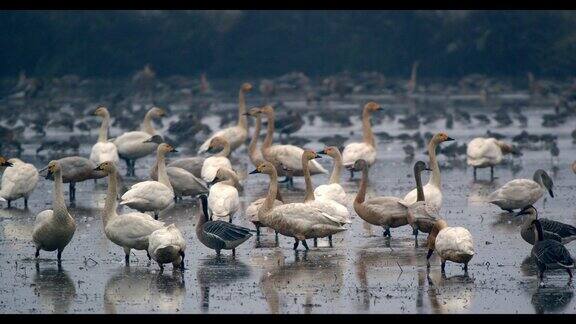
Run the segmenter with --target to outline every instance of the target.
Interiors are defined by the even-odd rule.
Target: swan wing
[[[362,205],[370,212],[379,215],[384,215],[395,218],[407,217],[407,208],[402,205],[398,203],[402,199],[395,197],[374,197],[376,198],[367,199]]]
[[[97,142],[92,148],[90,156],[90,160],[96,164],[99,164],[106,161],[111,161],[117,164],[119,160],[117,148],[115,144],[110,142]]]
[[[376,157],[376,151],[374,147],[366,143],[349,143],[344,149],[342,155],[343,165],[348,167],[353,165],[357,159],[364,159],[370,165],[374,164]]]
[[[336,182],[332,184],[327,184],[321,185],[315,188],[314,193],[316,199],[330,199],[344,205],[347,203],[346,198],[346,194],[342,186]]]
[[[260,209],[260,208],[264,203],[266,199],[265,196],[264,198],[260,198],[251,203],[247,208],[245,214],[247,219],[251,221],[251,222],[255,222],[259,221],[258,217],[258,213]],[[273,207],[274,208],[283,204],[281,201],[275,199]]]
[[[489,195],[489,202],[503,202],[501,201],[524,203],[528,202],[532,203],[539,199],[543,194],[543,190],[541,186],[533,180],[527,179],[515,179],[510,181]]]
[[[474,255],[474,248],[472,236],[470,232],[466,228],[460,227],[448,227],[441,230],[438,234],[436,238],[435,244],[435,248],[438,252],[440,254],[447,252],[453,252],[465,254],[470,255]]]
[[[467,161],[468,165],[473,166],[481,166],[495,164],[499,163],[502,159],[502,155],[500,147],[496,144],[496,139],[492,138],[475,138],[468,144],[467,149]]]
[[[247,137],[247,132],[244,128],[237,126],[232,126],[234,127],[229,127],[218,131],[211,136],[202,144],[198,150],[198,153],[203,153],[207,151],[210,143],[213,138],[218,136],[223,137],[230,143],[231,149],[238,147],[241,143],[245,141]]]
[[[134,213],[130,213],[118,215],[113,222],[109,223],[106,230],[116,238],[120,239],[122,241],[136,241],[149,236],[153,232],[165,226],[165,222],[154,220],[150,215],[136,212]]]
[[[209,182],[213,181],[216,176],[218,169],[222,167],[232,169],[232,166],[229,159],[225,157],[215,156],[206,159],[203,164],[201,172],[201,176],[204,181]]]
[[[217,183],[210,188],[210,192],[208,198],[208,206],[212,212],[213,216],[219,217],[232,216],[239,208],[239,198],[238,191],[235,187],[221,183]]]
[[[173,199],[174,195],[171,189],[165,185],[159,182],[155,181],[144,181],[134,185],[122,196],[122,200],[121,204],[127,204],[132,203],[137,201],[140,202],[144,201],[149,202],[153,202],[161,200],[169,200]]]

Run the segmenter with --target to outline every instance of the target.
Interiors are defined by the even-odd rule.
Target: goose
[[[265,160],[274,164],[276,169],[281,169],[286,178],[283,182],[287,181],[291,188],[293,184],[292,176],[303,176],[303,171],[301,161],[302,153],[305,151],[301,148],[293,145],[272,145],[274,130],[274,108],[268,104],[259,111],[266,115],[268,125],[267,126],[267,133],[261,148],[262,154]],[[315,161],[310,161],[309,164],[311,174],[328,173],[328,171]]]
[[[236,126],[225,128],[215,133],[200,146],[198,153],[203,153],[209,150],[211,141],[216,137],[222,137],[230,143],[230,150],[233,151],[246,141],[248,134],[248,126],[246,113],[245,94],[253,89],[251,83],[243,83],[239,91],[238,122]]]
[[[407,218],[408,222],[413,229],[413,234],[415,237],[415,244],[418,245],[417,237],[419,232],[430,233],[435,223],[439,213],[438,209],[430,203],[426,202],[421,180],[421,172],[424,170],[431,171],[423,161],[417,161],[414,165],[414,175],[417,188],[417,201],[411,204],[407,203],[403,201],[399,201],[400,204],[407,208],[408,216]]]
[[[407,208],[398,202],[402,200],[396,197],[386,196],[365,199],[367,189],[369,166],[367,162],[363,159],[355,161],[354,170],[362,171],[362,176],[360,184],[360,188],[357,194],[353,205],[356,212],[362,219],[370,224],[377,226],[382,226],[384,230],[383,236],[391,237],[390,228],[396,228],[408,224],[408,215]]]
[[[227,250],[232,250],[232,255],[235,256],[235,249],[247,240],[252,236],[249,229],[227,222],[218,220],[213,221],[209,219],[208,208],[208,197],[204,194],[199,195],[201,201],[203,212],[199,214],[197,223],[196,224],[196,234],[198,239],[202,244],[211,249],[216,250],[217,256],[220,256],[220,252],[222,249]]]
[[[214,179],[219,168],[223,168],[232,169],[232,165],[228,157],[230,154],[230,143],[223,137],[218,136],[211,139],[207,152],[211,153],[215,152],[214,148],[221,148],[221,151],[205,159],[202,166],[201,175],[202,179],[207,182],[212,182]]]
[[[535,239],[532,221],[538,219],[539,220],[543,230],[543,239],[551,239],[559,242],[563,244],[566,244],[576,239],[576,227],[571,225],[544,218],[538,218],[538,212],[534,206],[530,205],[530,206],[525,207],[513,216],[529,215],[524,221],[521,227],[521,237],[528,243],[534,245]]]
[[[183,196],[195,197],[199,194],[204,193],[208,193],[208,188],[205,182],[183,168],[171,166],[166,166],[166,170],[169,180],[174,192],[174,201],[176,202],[178,198],[182,199]],[[158,181],[158,170],[159,160],[157,159],[150,172],[150,178],[155,181]],[[147,140],[151,141],[152,139]]]
[[[139,212],[134,212],[118,215],[116,210],[117,208],[117,180],[118,174],[116,165],[109,161],[102,163],[95,168],[108,176],[108,186],[102,219],[104,231],[107,238],[114,243],[122,247],[125,253],[125,265],[129,266],[131,249],[140,250],[145,250],[150,260],[152,257],[148,254],[149,240],[149,236],[155,231],[165,226],[165,223],[154,219],[150,215]]]
[[[427,184],[423,188],[426,201],[431,203],[436,209],[440,210],[442,205],[441,177],[440,170],[436,157],[436,148],[441,142],[452,141],[455,139],[449,137],[446,133],[441,132],[434,135],[430,140],[428,145],[429,163],[428,165],[431,170],[432,174]],[[414,189],[407,194],[406,194],[403,200],[408,203],[414,203],[417,199],[417,190]]]
[[[504,155],[511,153],[515,156],[521,156],[522,154],[516,147],[503,141],[492,138],[477,137],[470,141],[467,146],[467,164],[473,167],[474,173],[474,179],[476,179],[476,172],[478,168],[483,168],[490,167],[491,180],[494,178],[494,166],[500,164]]]
[[[195,157],[188,157],[176,159],[171,161],[167,164],[167,168],[174,167],[181,168],[185,170],[190,173],[197,178],[201,178],[201,172],[202,166],[206,158],[202,156]],[[164,139],[159,135],[154,135],[144,142],[152,142],[158,144],[164,143]],[[157,177],[157,167],[153,167],[150,173],[150,177],[155,180]]]
[[[331,156],[334,160],[334,164],[332,172],[330,176],[329,183],[325,184],[319,186],[314,189],[314,194],[316,198],[322,199],[324,198],[333,200],[343,205],[347,204],[346,193],[343,188],[340,184],[340,180],[342,169],[342,157],[338,148],[334,146],[329,146],[320,151],[316,153]]]
[[[96,165],[106,161],[111,161],[117,164],[119,161],[118,151],[116,146],[113,142],[108,142],[108,135],[110,120],[110,115],[107,108],[102,105],[95,110],[93,114],[97,116],[102,117],[102,123],[99,132],[98,141],[92,148],[90,156],[90,160]]]
[[[17,158],[12,158],[8,160],[0,156],[0,169],[4,169],[2,176],[0,194],[0,199],[7,201],[8,207],[11,207],[11,202],[24,197],[24,203],[26,209],[28,206],[28,200],[30,196],[35,189],[37,185],[39,177],[39,172],[32,164],[26,163]]]
[[[574,262],[568,250],[559,242],[555,240],[545,238],[543,227],[541,223],[538,219],[532,220],[533,231],[534,231],[535,242],[531,251],[531,256],[535,259],[539,272],[540,281],[544,279],[544,272],[548,269],[566,269],[571,280],[573,276],[571,270],[574,266]]]
[[[542,197],[547,189],[551,197],[554,197],[553,190],[553,181],[545,171],[541,169],[534,171],[533,180],[529,179],[515,179],[508,182],[488,196],[488,202],[498,206],[503,210],[511,212],[515,209],[520,209],[532,205]]]
[[[313,187],[308,164],[309,161],[317,158],[321,158],[321,156],[310,150],[305,150],[302,156],[302,169],[303,167],[306,186],[306,194],[304,200],[306,204],[312,205],[328,213],[342,225],[350,223],[350,214],[347,207],[329,198],[320,198],[316,199]],[[328,235],[329,243],[330,247],[333,247],[332,242],[332,235]],[[314,246],[317,247],[317,238],[314,238]]]
[[[265,161],[249,174],[263,173],[269,175],[270,179],[268,194],[265,201],[258,211],[258,216],[259,220],[262,224],[275,230],[285,236],[294,237],[295,241],[293,248],[295,251],[301,241],[306,250],[309,249],[305,240],[311,238],[319,238],[331,235],[347,230],[342,224],[339,219],[334,217],[323,210],[313,205],[305,203],[295,203],[285,204],[275,207],[273,206],[278,188],[277,179],[278,175],[276,169],[272,163]]]
[[[151,258],[157,262],[162,271],[164,267],[163,264],[172,263],[174,268],[179,265],[182,270],[184,269],[184,262],[186,242],[181,232],[174,224],[171,224],[154,231],[150,234],[149,239],[148,247],[147,251]]]
[[[102,172],[95,169],[96,165],[88,159],[78,156],[71,156],[56,160],[60,164],[62,171],[63,183],[69,183],[69,198],[71,203],[75,203],[76,192],[76,188],[75,186],[77,182],[82,182],[91,179],[99,179],[107,176]],[[46,179],[53,180],[52,174],[48,172]],[[46,166],[38,172],[44,172],[47,168]]]
[[[259,112],[259,108],[255,107],[250,109],[246,114],[247,115],[256,118],[256,120],[253,135],[248,148],[248,154],[251,162],[256,168],[260,164],[265,161],[261,150],[257,148],[261,127],[261,115]]]
[[[427,240],[428,249],[427,260],[427,267],[430,268],[430,264],[429,260],[435,250],[441,258],[441,269],[443,274],[445,271],[445,265],[446,261],[450,261],[464,264],[464,271],[467,272],[468,268],[468,263],[474,255],[474,247],[471,233],[466,228],[460,227],[449,227],[445,220],[441,219],[438,219],[432,229]]]
[[[145,181],[134,184],[131,188],[122,195],[120,204],[124,205],[142,212],[153,211],[155,219],[158,219],[159,212],[169,207],[175,197],[174,192],[167,173],[165,163],[165,154],[171,152],[178,152],[170,144],[165,143],[158,145],[157,152],[158,176],[158,181]]]
[[[143,122],[140,127],[140,131],[133,131],[125,133],[113,140],[113,142],[116,146],[118,151],[119,157],[125,161],[127,166],[127,176],[135,176],[135,161],[139,158],[146,156],[154,152],[157,148],[157,144],[152,142],[148,143],[143,143],[148,139],[157,133],[151,122],[152,118],[159,118],[165,116],[166,114],[164,110],[157,107],[152,107],[146,114]]]
[[[223,168],[219,168],[214,179],[215,184],[210,187],[208,198],[208,204],[212,215],[212,219],[219,220],[227,219],[229,223],[232,222],[232,217],[238,210],[240,206],[240,202],[238,190],[235,186],[235,181],[231,173],[232,173]]]
[[[350,171],[351,179],[353,178],[355,171],[360,171],[353,168],[355,163],[358,159],[364,159],[368,164],[370,166],[374,164],[377,156],[375,139],[373,133],[370,119],[373,112],[383,110],[383,108],[378,104],[374,102],[369,102],[364,106],[362,115],[363,135],[363,141],[348,144],[344,149],[342,154],[343,158],[343,165]]]
[[[32,238],[36,248],[35,258],[39,258],[40,250],[49,251],[53,251],[58,250],[57,255],[58,263],[61,264],[61,256],[62,252],[72,239],[76,229],[76,225],[75,221],[69,213],[66,206],[63,193],[62,166],[58,161],[51,161],[47,168],[48,172],[54,179],[53,196],[52,209],[40,212],[36,217],[32,234]]]

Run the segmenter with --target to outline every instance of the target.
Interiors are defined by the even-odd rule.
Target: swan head
[[[0,157],[0,166],[10,167],[13,166],[13,163],[10,162],[5,158],[1,156]]]
[[[338,148],[334,146],[328,146],[330,147],[325,147],[324,149],[317,152],[317,154],[320,154],[327,155],[334,158],[335,157],[340,153]]]
[[[243,114],[249,116],[254,117],[258,116],[261,112],[261,109],[258,107],[254,107],[250,109],[249,108],[248,112],[247,112]]]
[[[414,172],[416,173],[420,173],[425,170],[427,171],[431,171],[431,169],[427,166],[425,162],[421,161],[417,161],[414,166]]]
[[[101,117],[105,117],[109,115],[109,113],[107,107],[103,106],[99,106],[94,110],[93,115]]]
[[[543,169],[539,169],[535,171],[533,178],[534,181],[540,184],[546,188],[552,198],[554,197],[553,188],[553,181],[546,171],[542,170]]]
[[[241,91],[246,92],[251,91],[253,87],[251,83],[245,82],[247,83],[243,83],[241,87]]]
[[[384,109],[378,103],[371,101],[366,104],[364,108],[366,111],[371,112],[380,111]]]
[[[61,169],[60,163],[58,161],[54,160],[53,160],[51,161],[50,161],[47,167],[47,172],[46,179],[53,179],[53,177],[55,173],[60,171]]]
[[[360,160],[356,160],[353,166],[353,169],[356,171],[360,171],[364,170],[368,168],[368,166],[367,162],[363,159],[358,159]]]
[[[263,162],[257,166],[255,170],[252,171],[248,174],[255,174],[259,173],[268,174],[273,174],[271,173],[275,172],[275,167],[269,162]]]
[[[157,152],[165,154],[167,153],[174,152],[178,152],[173,146],[167,143],[162,143],[158,145]]]
[[[440,143],[448,141],[454,141],[454,139],[448,136],[447,133],[443,132],[439,132],[441,133],[438,133],[433,136],[431,141],[432,141],[435,143]]]
[[[164,141],[161,135],[154,135],[142,143],[153,143],[160,144],[164,142]]]
[[[321,156],[315,152],[311,150],[305,150],[303,153],[303,158],[307,160],[311,160],[321,158]]]
[[[231,179],[234,179],[236,176],[235,172],[226,167],[220,167],[217,171],[215,176],[211,183],[209,184],[214,184],[219,182],[224,181]]]
[[[503,154],[511,154],[514,156],[521,156],[523,155],[521,151],[515,146],[507,143],[503,141],[497,140],[496,142],[497,144],[500,148]]]
[[[111,161],[106,161],[101,163],[93,170],[96,171],[103,171],[107,174],[111,174],[115,169],[115,166],[113,162]]]
[[[529,218],[533,219],[537,219],[538,215],[538,213],[535,207],[531,205],[530,205],[523,208],[518,212],[513,215],[515,216],[528,215],[532,216]]]
[[[220,136],[215,136],[210,142],[209,146],[207,150],[208,153],[216,153],[221,150],[216,150],[219,149],[223,149],[228,143],[228,142],[225,138]]]
[[[274,109],[271,105],[267,105],[261,108],[261,113],[263,113],[267,115],[272,114],[274,113]]]
[[[152,107],[149,112],[153,117],[158,117],[158,118],[166,116],[166,112],[164,109],[157,107]]]

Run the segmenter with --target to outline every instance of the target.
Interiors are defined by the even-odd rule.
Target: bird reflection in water
[[[40,298],[42,308],[45,312],[56,313],[67,313],[76,295],[76,291],[74,283],[60,265],[56,268],[52,267],[41,270],[38,261],[36,264],[36,273],[34,278],[35,292]]]
[[[431,308],[433,313],[439,314],[452,313],[462,313],[469,312],[472,304],[473,296],[473,288],[474,279],[466,273],[449,277],[438,271],[427,273],[428,289],[428,295]]]
[[[162,312],[176,312],[182,309],[186,293],[183,271],[182,273],[179,269],[161,272],[151,271],[150,268],[127,267],[123,267],[107,281],[104,294],[104,309],[106,313],[118,313],[117,307],[121,306],[123,312],[138,312],[144,309],[151,309]]]
[[[470,185],[469,190],[468,205],[477,205],[484,204],[488,202],[488,196],[495,190],[500,187],[500,183],[496,180],[492,181],[486,180],[473,180]]]
[[[197,280],[199,285],[201,300],[201,312],[209,312],[210,296],[210,288],[226,287],[240,280],[245,279],[250,277],[250,268],[241,261],[237,259],[233,259],[214,257],[202,261],[197,271]]]
[[[536,289],[532,297],[531,302],[537,314],[552,313],[561,313],[569,304],[573,297],[573,287],[569,285],[557,286],[541,286],[536,284]]]

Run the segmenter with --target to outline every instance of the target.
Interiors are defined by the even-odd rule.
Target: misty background
[[[504,77],[524,77],[529,70],[540,76],[564,78],[572,76],[576,66],[576,14],[572,11],[251,11],[226,10],[222,11],[132,11],[4,11],[0,13],[0,77],[15,77],[22,69],[29,75],[52,77],[71,74],[87,77],[116,77],[129,75],[149,63],[160,76],[206,74],[218,78],[278,75],[298,70],[314,77],[341,72],[377,71],[389,76],[409,76],[412,62],[420,60],[420,74],[427,77],[457,77],[473,73]]]

